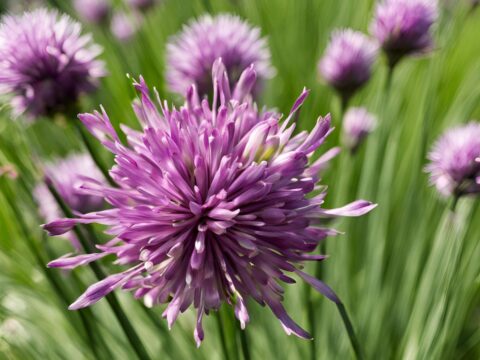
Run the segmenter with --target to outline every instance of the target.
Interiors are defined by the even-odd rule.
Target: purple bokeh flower
[[[377,5],[375,18],[371,26],[372,33],[381,45],[388,58],[389,66],[393,68],[400,59],[407,55],[428,52],[433,46],[433,42],[432,35],[430,31],[438,15],[437,0],[385,0]]]
[[[143,11],[145,11],[149,9],[155,5],[157,1],[155,0],[127,0],[127,4],[131,7],[138,10]]]
[[[79,16],[84,20],[91,23],[98,24],[104,23],[107,20],[111,10],[111,4],[109,0],[74,0],[74,7]]]
[[[261,38],[260,29],[252,26],[238,17],[232,15],[224,14],[213,17],[208,14],[192,22],[179,33],[171,38],[167,46],[167,70],[166,75],[169,88],[173,92],[184,95],[190,85],[195,84],[201,97],[209,94],[212,90],[211,73],[212,65],[217,58],[221,58],[227,70],[232,87],[244,69],[254,63],[257,75],[261,80],[272,77],[274,72],[270,62],[270,55],[266,38]],[[258,93],[262,81],[258,81],[257,88],[253,90]]]
[[[319,71],[328,84],[337,90],[345,102],[360,88],[370,79],[372,66],[377,56],[378,51],[378,47],[375,41],[363,33],[349,29],[344,29],[333,32],[330,42],[327,47],[325,53],[318,66]]]
[[[184,107],[170,109],[165,101],[154,105],[144,80],[134,84],[142,100],[134,103],[134,109],[143,127],[141,133],[123,126],[129,145],[122,145],[105,111],[79,115],[81,121],[115,156],[116,164],[110,172],[118,188],[106,186],[94,180],[85,182],[82,188],[93,195],[102,196],[112,205],[111,209],[82,215],[75,219],[61,219],[44,226],[53,235],[69,230],[76,223],[99,223],[107,226],[112,240],[98,247],[100,253],[57,259],[49,266],[73,268],[112,253],[117,257],[116,263],[128,266],[127,270],[114,274],[91,286],[69,308],[78,309],[91,305],[116,288],[131,290],[137,298],[143,297],[147,306],[169,303],[163,314],[171,327],[179,314],[192,306],[197,310],[197,325],[194,333],[198,346],[203,338],[202,317],[226,302],[231,304],[242,328],[249,320],[246,301],[251,299],[268,306],[279,319],[287,332],[307,339],[311,336],[289,317],[282,305],[283,293],[281,283],[295,283],[287,273],[294,273],[333,301],[339,301],[329,286],[301,271],[304,261],[322,261],[326,256],[312,253],[327,236],[337,234],[335,230],[325,227],[321,219],[342,216],[358,216],[366,213],[376,206],[362,199],[339,209],[323,209],[326,187],[316,187],[319,177],[318,173],[338,150],[334,148],[309,164],[309,159],[331,132],[330,117],[320,117],[311,133],[304,131],[294,136],[294,115],[309,93],[305,89],[293,106],[287,118],[283,122],[275,112],[260,112],[249,94],[255,83],[256,75],[252,65],[244,71],[235,87],[231,90],[224,65],[219,59],[213,66],[214,95],[211,106],[205,98],[202,102],[194,86],[189,87]],[[315,196],[306,196],[314,190],[319,190]]]
[[[367,109],[360,107],[355,107],[350,109],[345,113],[342,125],[343,133],[344,137],[343,138],[345,145],[354,153],[366,136],[373,131],[377,124],[377,120],[375,116],[367,111]]]
[[[0,94],[8,94],[12,97],[11,104],[15,114],[26,112],[33,117],[48,115],[60,111],[66,111],[67,107],[76,102],[79,95],[83,92],[91,91],[96,87],[98,78],[105,74],[104,63],[96,58],[101,52],[101,48],[91,43],[91,35],[81,35],[81,26],[66,15],[60,15],[55,11],[40,9],[20,15],[5,16],[2,20],[0,27]]]
[[[89,155],[85,154],[75,154],[48,164],[44,167],[45,178],[51,182],[70,208],[75,211],[83,213],[100,210],[104,207],[104,201],[102,197],[94,196],[86,193],[79,188],[83,182],[82,177],[87,176],[101,183],[105,183],[105,180],[101,173],[91,159]],[[40,213],[46,222],[50,222],[63,216],[61,210],[43,181],[34,188],[34,196],[39,206]],[[78,243],[74,234],[70,232],[67,236],[78,249]]]
[[[459,126],[449,129],[437,140],[428,156],[430,162],[425,169],[430,173],[430,182],[435,185],[439,192],[445,196],[455,195],[456,197],[464,195],[478,193],[480,192],[480,123],[473,121],[465,125]]]
[[[112,33],[118,40],[123,41],[127,41],[131,39],[137,32],[141,25],[142,18],[138,15],[132,13],[128,14],[122,11],[118,11],[113,15],[110,28]]]

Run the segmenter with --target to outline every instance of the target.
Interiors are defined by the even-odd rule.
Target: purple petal
[[[304,280],[319,292],[335,303],[340,304],[341,302],[337,295],[335,293],[331,288],[321,281],[297,269],[296,273]]]
[[[128,275],[124,273],[117,274],[111,275],[100,281],[88,287],[86,291],[73,303],[69,306],[69,310],[76,310],[87,307],[97,302],[108,294],[116,288],[122,285],[122,283],[128,279]]]
[[[256,73],[253,63],[252,65],[242,72],[242,73],[236,86],[235,87],[232,98],[239,101],[243,100],[245,96],[251,92],[256,82]]]
[[[74,227],[77,222],[75,219],[59,219],[46,224],[42,225],[42,228],[47,231],[47,233],[51,236],[55,236],[64,234],[69,231]]]
[[[354,217],[363,215],[369,212],[374,209],[378,205],[364,200],[357,200],[340,208],[332,209],[328,210],[322,209],[322,214],[325,215],[334,217],[337,216],[345,216]]]
[[[73,269],[79,266],[84,265],[97,260],[107,255],[107,253],[97,253],[93,254],[84,254],[72,257],[62,257],[52,261],[47,264],[48,267],[53,268]]]
[[[305,88],[303,88],[302,92],[298,98],[297,98],[292,107],[289,114],[289,117],[295,113],[303,104],[305,100],[309,94],[310,90],[308,90]]]
[[[286,312],[284,308],[281,303],[272,301],[268,301],[268,304],[272,311],[282,324],[284,329],[289,336],[292,333],[301,338],[310,340],[312,339],[311,335],[294,322]]]
[[[240,322],[241,326],[241,329],[245,329],[246,323],[250,322],[249,321],[249,316],[248,311],[244,303],[243,299],[239,297],[237,302],[235,306],[235,315]]]
[[[103,107],[101,107],[101,115],[97,110],[93,114],[87,113],[79,114],[78,116],[79,120],[83,123],[90,133],[95,137],[106,147],[111,151],[114,152],[116,151],[115,143],[120,142],[119,138],[110,121],[108,116]]]

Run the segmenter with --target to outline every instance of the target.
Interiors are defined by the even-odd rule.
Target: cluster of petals
[[[361,32],[350,29],[337,30],[333,32],[331,39],[318,66],[319,71],[323,78],[346,99],[350,97],[370,79],[372,66],[378,54],[378,45],[374,40]]]
[[[404,56],[419,53],[424,53],[430,50],[433,46],[433,40],[431,32],[431,28],[438,16],[438,9],[437,0],[384,0],[377,6],[375,18],[372,24],[371,29],[372,33],[379,42],[388,57],[391,68]]]
[[[468,124],[457,126],[447,130],[436,142],[428,156],[430,161],[426,168],[430,175],[430,182],[435,185],[439,192],[445,196],[454,196],[458,197],[464,195],[480,193],[480,123],[473,121]]]
[[[98,78],[105,75],[104,63],[96,58],[102,52],[100,47],[92,43],[90,35],[81,35],[81,25],[66,15],[60,15],[55,11],[39,9],[19,15],[8,15],[3,18],[0,25],[0,94],[8,94],[11,98],[12,109],[17,113],[25,112],[34,117],[45,115],[49,115],[58,111],[65,111],[71,104],[75,102],[81,93],[93,90],[96,86]]]
[[[74,0],[74,8],[78,15],[84,20],[95,24],[99,24],[103,23],[107,20],[110,13],[112,9],[112,5],[110,0]]]
[[[132,292],[136,298],[143,298],[147,307],[167,303],[163,316],[171,327],[179,314],[193,307],[198,315],[194,335],[198,346],[204,337],[202,318],[225,302],[234,307],[235,315],[243,328],[249,320],[247,301],[252,299],[270,308],[287,333],[310,339],[309,334],[290,318],[282,304],[284,293],[283,284],[295,283],[295,277],[301,278],[333,301],[339,301],[333,291],[321,281],[301,270],[306,261],[322,261],[326,257],[314,252],[320,242],[338,232],[326,226],[324,219],[340,216],[360,216],[376,206],[368,201],[359,200],[337,209],[322,208],[327,188],[318,185],[319,173],[339,150],[333,149],[314,160],[312,156],[331,132],[330,116],[319,117],[312,131],[295,133],[294,115],[309,93],[304,90],[284,120],[277,113],[265,110],[260,111],[252,100],[251,92],[255,85],[256,75],[253,65],[246,69],[232,89],[224,64],[218,59],[212,69],[213,97],[210,104],[207,99],[201,99],[194,85],[188,89],[184,105],[177,109],[158,99],[156,105],[143,79],[134,84],[141,97],[134,104],[134,109],[142,127],[142,132],[121,126],[128,139],[128,144],[122,144],[105,111],[78,116],[92,134],[115,155],[115,164],[109,173],[119,187],[107,186],[93,179],[85,179],[82,189],[90,194],[104,198],[112,207],[107,210],[84,214],[72,219],[59,219],[44,226],[51,235],[58,235],[81,223],[97,223],[105,225],[112,239],[103,245],[96,245],[100,252],[56,259],[48,266],[73,268],[110,255],[115,256],[115,263],[127,268],[92,285],[69,308],[79,309],[93,304],[118,287]]]
[[[170,39],[167,45],[167,67],[166,76],[170,90],[183,96],[192,84],[195,84],[200,96],[211,95],[212,86],[211,75],[212,66],[217,58],[221,58],[228,72],[232,87],[238,79],[243,70],[254,63],[259,80],[271,77],[274,73],[270,60],[270,53],[266,39],[261,37],[260,29],[252,26],[238,17],[227,14],[222,14],[215,16],[205,15],[185,25],[181,32]],[[258,80],[257,91],[262,82]]]

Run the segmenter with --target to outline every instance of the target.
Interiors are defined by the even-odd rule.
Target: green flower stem
[[[345,306],[341,303],[337,303],[337,308],[339,312],[349,337],[350,342],[356,357],[358,360],[362,360],[363,358],[360,346],[356,335],[354,329],[347,312]]]
[[[454,213],[456,209],[456,207],[458,203],[458,201],[460,197],[458,194],[455,194],[452,199],[450,206],[450,209],[452,213]]]
[[[250,354],[249,342],[248,339],[247,334],[245,329],[242,330],[241,328],[239,331],[237,326],[237,330],[239,334],[240,342],[243,354],[244,360],[249,360],[251,359]]]
[[[305,295],[306,303],[307,317],[309,329],[308,329],[312,338],[310,342],[310,360],[317,360],[317,353],[316,332],[316,328],[315,324],[316,314],[313,295],[314,291],[309,285],[305,284]],[[315,264],[317,265],[316,272],[319,271],[319,264]]]
[[[228,360],[230,360],[229,352],[227,346],[223,323],[221,314],[220,309],[219,309],[215,315],[216,322],[220,340],[222,350],[223,354],[223,359]]]
[[[85,131],[79,119],[73,119],[72,121],[84,145],[91,157],[94,162],[110,185],[116,187],[116,184],[111,177],[107,168],[100,158],[98,154],[90,142]]]
[[[105,297],[114,314],[121,326],[131,346],[139,359],[144,360],[149,360],[150,358],[146,351],[146,350],[138,335],[123,310],[115,294],[113,293],[109,293]],[[73,218],[73,213],[50,182],[47,182],[48,189],[51,193],[67,218]],[[74,226],[74,231],[81,244],[85,251],[90,252],[94,252],[95,250],[92,244],[87,239],[77,225],[75,228]],[[107,276],[106,275],[98,264],[94,262],[88,264],[99,281],[103,279]],[[89,226],[85,226],[85,227],[89,233],[93,233]]]

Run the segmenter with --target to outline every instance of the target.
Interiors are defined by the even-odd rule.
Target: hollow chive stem
[[[228,360],[230,360],[229,352],[228,352],[226,340],[220,310],[215,314],[217,328],[219,335],[222,350],[223,354],[223,359]]]
[[[117,186],[111,177],[109,173],[108,169],[102,161],[92,145],[89,140],[86,133],[84,128],[79,120],[75,119],[73,123],[84,145],[95,164],[99,169],[109,184],[115,187]]]
[[[251,359],[250,354],[249,343],[247,335],[245,329],[240,329],[239,332],[240,341],[243,354],[244,360],[249,360]]]
[[[362,360],[363,358],[360,345],[352,324],[349,317],[345,307],[340,301],[339,303],[336,303],[339,312],[343,322],[349,338],[352,347],[356,357],[358,360]]]
[[[450,209],[452,213],[454,213],[456,209],[456,207],[458,203],[459,197],[461,197],[457,194],[455,194],[452,199],[450,206]]]

